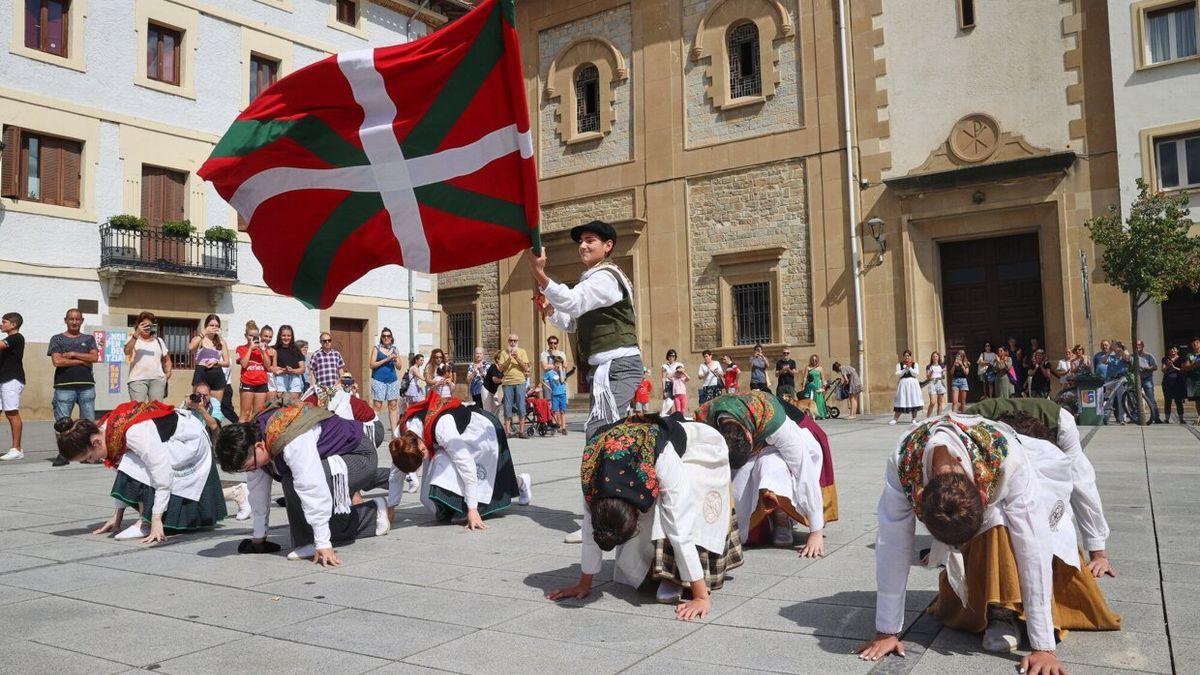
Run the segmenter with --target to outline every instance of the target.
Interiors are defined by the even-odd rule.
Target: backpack
[[[489,392],[494,394],[500,386],[496,379],[503,379],[503,372],[499,369],[495,363],[492,363],[484,377],[483,387]]]
[[[401,379],[400,386],[401,395],[405,395],[411,383],[411,379],[412,377],[411,372],[407,370]]]

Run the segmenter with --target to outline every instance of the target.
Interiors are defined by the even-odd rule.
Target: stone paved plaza
[[[577,579],[579,546],[561,543],[579,513],[578,461],[582,437],[516,441],[512,449],[518,469],[534,475],[535,506],[513,508],[482,534],[432,523],[410,494],[390,535],[339,548],[344,565],[329,572],[279,556],[240,556],[235,549],[250,527],[231,519],[214,532],[175,537],[154,548],[88,534],[111,513],[112,472],[99,466],[51,467],[49,424],[27,425],[28,459],[0,466],[0,669],[6,672],[110,673],[143,668],[165,673],[218,672],[399,672],[528,673],[575,672],[869,672],[873,667],[849,655],[855,643],[873,634],[875,508],[885,454],[906,429],[875,420],[824,422],[833,444],[842,519],[828,528],[827,557],[811,563],[786,550],[753,550],[713,599],[713,612],[706,621],[688,624],[672,620],[672,609],[610,583],[599,583],[589,600],[555,605],[543,599],[545,590]],[[1119,576],[1100,585],[1125,622],[1117,633],[1070,633],[1058,649],[1072,672],[1194,672],[1200,656],[1200,547],[1192,521],[1199,517],[1200,441],[1188,427],[1105,427],[1086,438],[1113,533],[1108,547]],[[908,656],[874,665],[883,672],[1014,672],[1017,658],[980,654],[978,638],[945,629],[922,613],[937,586],[934,572],[913,568],[909,593]],[[273,508],[271,538],[288,548],[284,509]]]

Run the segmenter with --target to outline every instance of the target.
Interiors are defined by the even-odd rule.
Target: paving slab
[[[103,659],[87,654],[25,640],[0,642],[0,662],[6,672],[19,673],[47,673],[52,672],[56,675],[86,675],[116,673],[124,672],[130,669],[129,665]]]
[[[489,630],[533,637],[551,636],[557,640],[639,654],[649,655],[699,629],[702,624],[668,619],[629,615],[617,618],[610,612],[571,605],[561,605],[547,607],[506,622],[492,626]]]
[[[319,646],[391,660],[399,660],[408,656],[473,633],[474,629],[450,624],[353,609],[345,609],[332,614],[267,631],[268,636],[299,643]],[[330,626],[336,626],[337,630],[331,631]]]
[[[481,630],[459,639],[438,646],[405,659],[410,663],[462,673],[493,675],[498,672],[553,674],[562,673],[574,674],[584,670],[591,675],[601,675],[619,672],[641,659],[637,654],[547,639]]]
[[[364,673],[387,665],[388,661],[346,651],[329,649],[311,645],[261,636],[252,636],[224,645],[219,649],[196,650],[186,655],[159,662],[158,672],[185,675],[193,673],[206,674],[218,672],[279,673],[301,675],[332,670],[339,673]]]

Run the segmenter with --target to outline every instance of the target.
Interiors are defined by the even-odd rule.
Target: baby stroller
[[[526,397],[526,423],[528,428],[543,437],[558,432],[558,426],[554,421],[550,401],[541,397],[540,390],[533,390]]]

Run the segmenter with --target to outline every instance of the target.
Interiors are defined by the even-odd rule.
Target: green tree
[[[1176,289],[1186,287],[1195,292],[1200,289],[1200,238],[1188,234],[1193,222],[1189,217],[1188,194],[1181,192],[1168,193],[1152,192],[1143,180],[1137,179],[1138,195],[1131,207],[1129,216],[1123,223],[1119,207],[1111,206],[1105,215],[1092,218],[1085,223],[1095,244],[1103,250],[1099,261],[1108,282],[1128,295],[1131,314],[1131,336],[1130,347],[1133,351],[1132,369],[1138,394],[1135,398],[1140,403],[1141,372],[1137,366],[1138,310],[1149,301],[1162,302]],[[1145,424],[1149,416],[1142,414],[1141,418]]]

